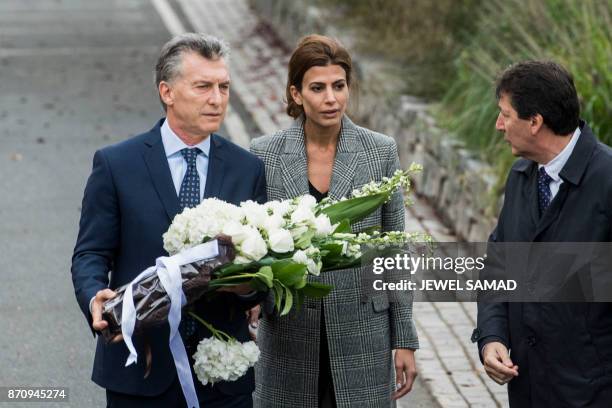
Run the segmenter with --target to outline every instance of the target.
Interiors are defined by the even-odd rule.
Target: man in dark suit
[[[504,203],[497,226],[489,240],[493,242],[607,242],[612,241],[612,149],[598,142],[588,125],[579,119],[579,102],[571,75],[562,67],[552,62],[528,61],[511,66],[500,76],[496,92],[500,111],[495,127],[503,133],[515,156],[521,157],[513,166],[507,179]],[[612,306],[608,303],[479,303],[477,328],[471,339],[476,342],[487,374],[499,384],[508,383],[510,407],[609,407],[612,400]]]
[[[125,141],[102,149],[95,153],[92,172],[85,188],[79,233],[73,256],[72,277],[78,302],[94,332],[104,329],[108,323],[100,318],[103,303],[115,295],[114,289],[129,282],[147,267],[154,264],[157,257],[167,255],[163,248],[162,237],[175,215],[184,208],[196,205],[202,197],[215,197],[236,204],[249,199],[264,202],[266,198],[264,167],[258,158],[214,133],[220,127],[228,104],[230,79],[226,59],[228,48],[222,40],[199,34],[185,34],[174,38],[163,47],[156,66],[156,83],[166,116],[149,131]],[[107,390],[108,407],[185,407],[185,402],[168,343],[170,329],[165,325],[133,339],[140,356],[137,364],[124,367],[129,350],[121,340],[107,345],[102,338],[98,338],[92,380]],[[196,312],[215,327],[243,341],[250,340],[245,311],[261,299],[246,284],[218,294],[213,300],[201,300],[195,305]],[[234,382],[203,386],[194,377],[199,402],[208,407],[250,407],[254,384],[252,368],[245,376]],[[200,339],[212,336],[204,327],[184,317],[180,329],[190,359]],[[146,342],[150,347],[152,359],[148,374],[143,350]]]

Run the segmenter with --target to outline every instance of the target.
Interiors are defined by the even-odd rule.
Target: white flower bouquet
[[[324,297],[332,290],[331,286],[308,280],[308,275],[318,275],[323,271],[348,268],[360,264],[362,255],[361,245],[377,246],[396,245],[428,239],[423,234],[408,234],[402,231],[352,233],[351,225],[363,219],[385,203],[402,187],[406,193],[410,191],[410,176],[422,169],[418,164],[412,164],[407,171],[397,170],[394,175],[379,182],[372,182],[352,192],[352,197],[335,201],[327,197],[319,203],[309,194],[285,201],[273,201],[263,204],[247,201],[238,206],[213,198],[203,200],[197,207],[185,210],[176,216],[163,238],[164,247],[171,256],[159,258],[156,266],[144,271],[133,282],[118,290],[121,295],[105,303],[105,318],[113,321],[106,333],[108,338],[121,331],[131,353],[127,364],[134,363],[137,354],[131,343],[131,336],[135,329],[166,321],[171,323],[170,345],[175,358],[182,358],[176,338],[181,306],[192,303],[200,297],[221,287],[247,283],[257,291],[273,291],[276,308],[280,315],[285,315],[306,296],[316,298]],[[201,341],[194,356],[194,369],[200,381],[205,384],[220,381],[232,381],[243,375],[257,360],[259,351],[254,343],[241,343],[213,327],[191,312],[194,318],[209,328],[214,337]],[[206,252],[214,255],[207,258],[193,255]],[[135,302],[122,302],[123,293]],[[125,323],[122,318],[122,313],[129,316]]]
[[[394,175],[379,182],[372,182],[352,192],[352,198],[344,198],[338,201],[327,198],[317,203],[313,196],[307,195],[284,201],[271,201],[263,204],[247,201],[238,206],[213,198],[205,199],[196,208],[186,209],[175,217],[170,227],[163,237],[165,249],[172,255],[201,244],[221,235],[229,236],[235,246],[236,256],[233,262],[216,269],[208,285],[208,291],[221,287],[248,283],[256,290],[271,290],[274,294],[276,307],[281,316],[287,314],[295,303],[301,303],[303,296],[319,298],[327,295],[332,288],[328,285],[307,281],[308,274],[319,275],[321,271],[342,269],[357,265],[361,262],[361,245],[403,244],[423,236],[397,231],[353,234],[350,225],[363,219],[390,199],[393,193],[402,187],[407,192],[410,188],[410,176],[422,168],[413,163],[407,171],[397,170]]]

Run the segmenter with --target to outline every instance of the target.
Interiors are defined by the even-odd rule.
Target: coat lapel
[[[329,196],[333,199],[337,200],[343,197],[348,197],[354,188],[354,177],[358,162],[359,156],[364,148],[358,138],[356,126],[345,116],[342,121],[342,126],[337,148],[336,157],[334,161],[330,186]]]
[[[171,221],[180,210],[178,198],[175,190],[162,141],[161,142],[160,126],[162,122],[160,121],[156,127],[151,130],[150,136],[145,140],[143,153],[143,157],[153,184],[168,216]]]
[[[223,147],[223,139],[214,134],[211,134],[211,143],[205,189],[204,194],[204,198],[216,197],[222,199],[221,192],[221,188],[223,184],[223,178],[226,172],[226,166],[228,162],[225,154],[227,153]]]
[[[539,224],[541,216],[539,206],[539,200],[537,184],[538,183],[537,176],[537,164],[534,163],[532,166],[528,184],[529,188],[528,196],[529,210],[533,226],[537,226]]]
[[[565,182],[561,184],[561,185],[557,193],[547,209],[543,214],[537,226],[534,236],[533,241],[535,241],[539,235],[549,227],[553,221],[557,219],[560,213],[568,193],[569,185]]]
[[[363,149],[358,137],[355,125],[345,116],[342,121],[342,126],[332,171],[329,193],[329,197],[336,200],[351,194],[354,183],[354,177],[359,157]],[[294,197],[309,193],[307,161],[303,127],[303,120],[297,119],[288,131],[285,143],[284,154],[280,156],[280,161],[283,179],[283,183],[287,197]]]
[[[537,227],[534,237],[534,240],[550,226],[559,216],[570,189],[579,186],[590,159],[597,144],[597,141],[591,130],[585,122],[581,120],[580,124],[581,132],[578,140],[571,154],[563,168],[559,174],[563,181],[558,192],[543,215]]]
[[[280,154],[280,163],[283,180],[283,185],[287,198],[295,197],[309,193],[307,163],[302,120],[296,120],[288,130],[285,145],[284,154]]]

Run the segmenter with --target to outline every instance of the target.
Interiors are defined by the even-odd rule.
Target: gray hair
[[[220,58],[228,59],[230,51],[229,45],[225,41],[213,36],[200,33],[184,33],[174,37],[163,46],[157,61],[155,71],[155,82],[158,89],[161,82],[171,82],[180,75],[182,58],[184,53],[193,52],[209,60],[216,60]],[[166,106],[160,98],[164,110],[166,110]]]

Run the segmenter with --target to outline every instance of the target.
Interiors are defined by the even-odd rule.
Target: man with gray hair
[[[166,115],[150,131],[97,151],[94,156],[92,172],[85,188],[79,232],[72,260],[72,278],[78,302],[94,334],[108,326],[101,313],[104,302],[115,296],[115,289],[129,282],[161,256],[167,255],[163,248],[162,235],[168,228],[174,216],[185,208],[197,205],[202,198],[215,197],[236,204],[246,200],[266,201],[264,166],[258,158],[215,133],[221,125],[228,106],[230,83],[227,61],[229,49],[224,42],[214,37],[191,33],[177,36],[164,45],[157,62],[155,79],[160,99]],[[125,367],[129,351],[120,338],[108,344],[98,336],[92,380],[106,389],[108,407],[185,407],[186,400],[168,344],[169,328],[165,325],[133,338],[138,354],[152,358],[140,358],[137,364]],[[254,293],[247,284],[221,292],[213,300],[202,300],[195,303],[194,311],[214,326],[242,341],[250,340],[245,312],[262,298]],[[196,381],[197,400],[206,407],[252,407],[253,373],[251,369],[245,376],[234,382],[204,386]],[[199,340],[212,334],[192,319],[183,318],[179,329],[191,361]]]

